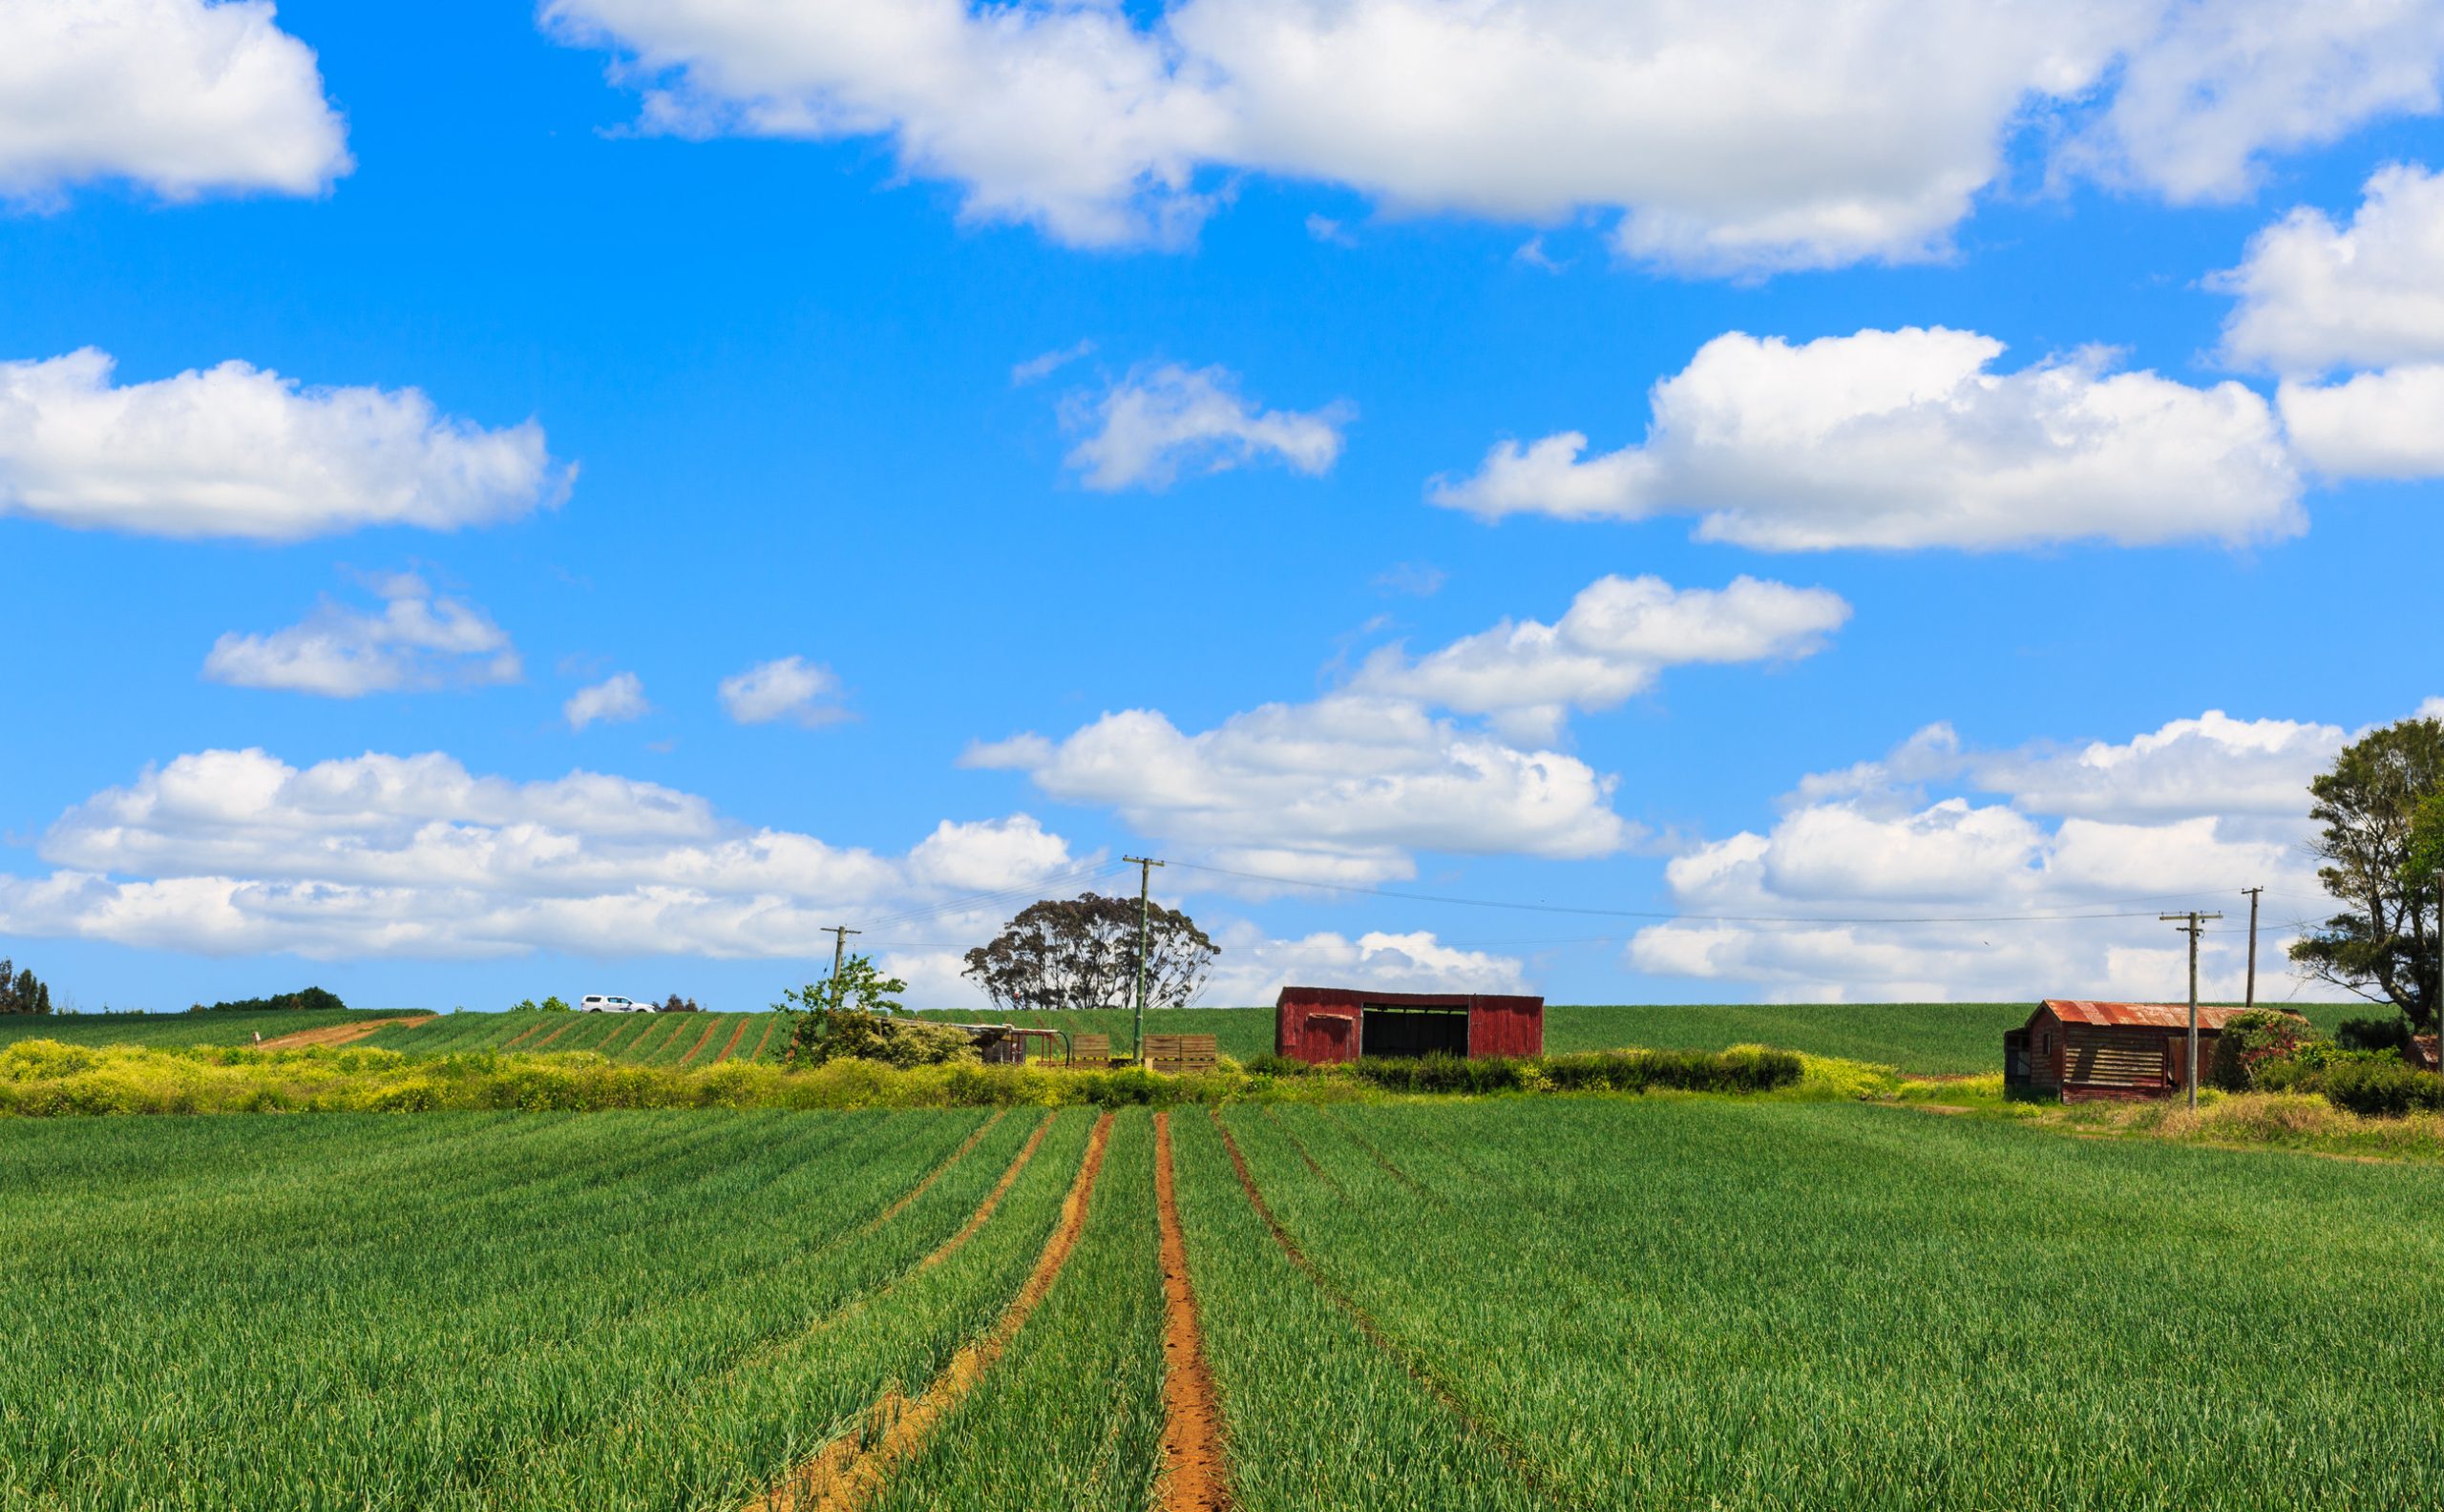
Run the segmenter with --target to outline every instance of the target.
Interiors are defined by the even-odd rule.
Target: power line
[[[2156,917],[2154,910],[2109,911],[1973,915],[1896,915],[1875,916],[1702,914],[1684,912],[1608,909],[1406,892],[1370,887],[1279,876],[1174,860],[1185,869],[1285,886],[1430,903],[1585,916],[1612,917],[1705,923],[1787,925],[1922,925],[2065,921]],[[2158,895],[2118,901],[2133,903],[2154,903],[2220,894],[2199,892]]]

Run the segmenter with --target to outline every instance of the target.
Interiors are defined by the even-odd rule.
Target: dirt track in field
[[[775,1014],[768,1017],[768,1020],[754,1049],[747,1058],[750,1060],[760,1059],[777,1022],[779,1016]]]
[[[526,1028],[500,1048],[504,1051],[515,1049],[522,1042],[545,1026],[539,1022]]]
[[[1282,1227],[1262,1195],[1243,1154],[1216,1108],[1208,1106],[1209,1115],[1254,1210],[1290,1261],[1330,1301],[1347,1316],[1366,1339],[1392,1359],[1419,1386],[1455,1418],[1463,1429],[1488,1448],[1521,1480],[1547,1497],[1574,1506],[1585,1503],[1550,1483],[1516,1443],[1476,1417],[1466,1403],[1440,1380],[1413,1354],[1391,1337],[1360,1305],[1321,1271]]]
[[[427,1013],[383,1018],[294,1032],[263,1040],[254,1047],[265,1050],[341,1045],[367,1038],[379,1029],[393,1024],[412,1026],[430,1022],[436,1015]]]
[[[714,1057],[712,1064],[719,1064],[728,1059],[734,1050],[748,1025],[749,1020],[742,1018],[734,1025],[731,1035],[721,1050]]]
[[[961,1228],[918,1263],[915,1270],[922,1270],[939,1264],[962,1247],[987,1221],[1036,1152],[1054,1122],[1053,1114],[1046,1114],[995,1186]]]
[[[718,1026],[717,1021],[708,1019],[696,1041],[685,1054],[676,1062],[677,1066],[683,1068],[689,1064],[710,1040]]]
[[[980,1382],[1054,1285],[1083,1231],[1092,1190],[1101,1168],[1113,1115],[1106,1113],[1098,1120],[1056,1226],[1029,1276],[987,1333],[962,1346],[917,1398],[889,1395],[870,1409],[864,1431],[844,1434],[755,1505],[762,1512],[858,1512],[899,1466],[921,1449],[933,1431]]]
[[[560,1024],[535,1043],[531,1048],[538,1051],[567,1032],[584,1019],[580,1015],[571,1014],[568,1022]]]
[[[1158,1502],[1165,1512],[1224,1512],[1232,1503],[1219,1402],[1205,1352],[1175,1201],[1169,1111],[1155,1114],[1157,1204],[1160,1223],[1160,1259],[1165,1290],[1165,1393],[1164,1466],[1158,1488]]]

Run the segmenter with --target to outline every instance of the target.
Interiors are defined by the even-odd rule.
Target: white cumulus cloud
[[[2443,42],[2429,0],[2309,7],[2262,0],[2077,0],[1962,6],[1943,0],[1848,0],[1800,25],[1777,0],[1722,0],[1711,5],[1620,5],[1589,0],[1180,0],[1145,13],[1098,0],[548,0],[543,25],[562,41],[614,52],[614,78],[642,90],[645,128],[685,135],[889,139],[906,175],[956,184],[969,220],[1029,221],[1069,243],[1179,245],[1227,199],[1232,176],[1250,171],[1357,189],[1400,211],[1453,210],[1524,223],[1599,212],[1624,254],[1699,271],[1742,271],[1939,256],[2025,130],[2059,136],[2052,166],[2192,200],[2241,193],[2267,155],[2326,142],[2372,118],[2432,111]]]
[[[706,799],[650,783],[582,771],[536,783],[474,774],[446,754],[366,755],[296,767],[259,748],[186,754],[70,808],[42,835],[37,850],[56,871],[39,878],[0,877],[0,934],[88,938],[215,955],[286,952],[321,958],[495,956],[556,949],[589,955],[675,954],[734,958],[805,957],[816,952],[819,929],[840,912],[959,907],[968,891],[1051,886],[1075,868],[1066,844],[1027,816],[945,824],[898,857],[725,818]],[[989,929],[999,916],[968,909],[922,928]]]
[[[2296,991],[2283,953],[2304,919],[2327,914],[2308,851],[2307,785],[2349,739],[2339,726],[2272,719],[2245,721],[2214,710],[2119,741],[1974,752],[1942,725],[1919,733],[1886,759],[1802,781],[1774,826],[1697,846],[1669,864],[1666,880],[1688,918],[1640,931],[1628,956],[1641,971],[1737,983],[1778,998],[1807,1000],[2023,1000],[2039,997],[2178,998],[2186,992],[2185,943],[2155,915],[2192,907],[2227,914],[2223,927],[2204,938],[2203,991],[2237,998],[2244,962],[2244,887],[2270,889],[2260,957],[2260,997],[2279,998]]]
[[[1081,472],[1086,487],[1102,491],[1168,487],[1183,470],[1211,474],[1271,459],[1310,477],[1327,472],[1338,459],[1354,409],[1338,402],[1313,411],[1264,410],[1238,391],[1236,377],[1218,366],[1193,369],[1175,364],[1140,368],[1092,399],[1079,398],[1064,408],[1070,428],[1089,431],[1067,455],[1068,466]]]
[[[2003,344],[1975,332],[1912,327],[1793,344],[1734,332],[1706,343],[1684,370],[1654,385],[1645,442],[1590,457],[1581,431],[1495,445],[1474,476],[1431,485],[1433,501],[1492,519],[1519,513],[1633,520],[1668,513],[1698,515],[1698,537],[1772,550],[1947,547],[1984,551],[2094,538],[2131,546],[2200,538],[2238,543],[2301,532],[2299,482],[2267,403],[2236,382],[2194,388],[2148,371],[2112,372],[2095,352],[1995,373]]]
[[[1336,932],[1318,932],[1292,938],[1271,938],[1243,924],[1220,931],[1214,937],[1223,950],[1203,998],[1216,1004],[1271,1006],[1284,986],[1322,984],[1394,992],[1464,992],[1509,994],[1531,992],[1524,963],[1516,957],[1443,944],[1433,932],[1365,932],[1353,938]]]
[[[177,201],[228,191],[317,194],[351,169],[344,123],[325,98],[313,51],[276,25],[274,7],[263,0],[11,0],[0,8],[0,196],[43,201],[80,182],[122,179]]]
[[[2234,361],[2308,376],[2337,368],[2379,368],[2398,364],[2444,361],[2444,177],[2413,165],[2395,164],[2379,170],[2367,181],[2362,201],[2345,227],[2313,207],[2301,207],[2252,237],[2241,265],[2217,276],[2213,285],[2237,297],[2223,334],[2224,353]]]
[[[597,723],[622,723],[638,719],[650,710],[641,678],[633,672],[621,672],[577,691],[563,704],[563,714],[572,731],[580,731]]]
[[[456,686],[515,682],[521,676],[521,662],[507,634],[478,607],[436,594],[416,574],[398,574],[371,580],[384,601],[379,611],[325,603],[301,622],[267,634],[230,632],[219,638],[203,663],[206,679],[234,685],[351,699],[374,692],[429,691]]]
[[[284,542],[377,524],[449,529],[495,521],[558,503],[575,471],[550,458],[541,428],[532,421],[493,430],[439,412],[418,389],[313,388],[239,361],[150,382],[115,385],[113,358],[90,348],[49,360],[0,362],[0,508],[66,525],[179,537],[224,536]]]
[[[837,678],[829,667],[792,656],[760,663],[721,681],[717,691],[727,714],[735,722],[747,725],[785,720],[814,728],[849,718],[850,712],[832,701],[841,688]]]
[[[1307,704],[1269,704],[1191,733],[1150,708],[1110,712],[1058,742],[1031,733],[969,748],[965,765],[1024,771],[1051,798],[1113,808],[1137,831],[1175,844],[1209,846],[1214,864],[1272,877],[1352,884],[1413,875],[1416,850],[1575,859],[1615,854],[1640,832],[1612,809],[1614,780],[1551,745],[1569,709],[1611,707],[1634,694],[1669,665],[1804,657],[1847,618],[1847,605],[1832,594],[1741,578],[1723,590],[1679,590],[1651,578],[1603,578],[1582,593],[1556,625],[1510,621],[1417,659],[1396,646],[1372,655],[1344,686]],[[1491,717],[1489,728],[1452,715]]]

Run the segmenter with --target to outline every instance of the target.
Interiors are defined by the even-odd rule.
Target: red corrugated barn
[[[2186,1005],[2046,999],[2021,1028],[2004,1035],[2007,1095],[2064,1101],[2151,1098],[2173,1095],[2184,1088],[2188,1060],[2188,1009]],[[2201,1006],[2198,1011],[2198,1073],[2202,1082],[2212,1062],[2216,1041],[2226,1022],[2245,1009]]]
[[[1277,998],[1275,1053],[1311,1063],[1348,1061],[1359,1057],[1416,1056],[1438,1053],[1467,1057],[1541,1055],[1543,1046],[1543,1000],[1540,997],[1454,994],[1410,994],[1312,987],[1285,987]]]

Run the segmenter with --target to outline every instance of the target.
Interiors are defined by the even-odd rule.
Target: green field
[[[1562,1507],[2397,1507],[2433,1504],[2444,1488],[2444,1343],[2405,1305],[2444,1264],[2444,1169],[2070,1138],[2042,1128],[1850,1104],[1695,1099],[1504,1100],[1465,1104],[1182,1110],[1170,1115],[1182,1238],[1225,1433],[1225,1472],[1245,1512]],[[1014,1110],[876,1114],[311,1115],[0,1124],[0,1505],[49,1508],[740,1508],[776,1484],[859,1484],[864,1506],[1146,1508],[1167,1425],[1151,1115]]]
[[[2026,1020],[2033,1003],[1548,1006],[1546,1019],[1549,1053],[1628,1047],[1713,1050],[1752,1043],[1892,1065],[1913,1075],[1965,1075],[1999,1070],[2001,1034]],[[419,1025],[382,1027],[362,1042],[415,1055],[474,1050],[594,1050],[622,1062],[703,1065],[727,1058],[776,1060],[784,1044],[769,1012],[671,1016],[453,1013]],[[336,1015],[300,1013],[78,1017],[0,1021],[0,1043],[30,1037],[56,1038],[78,1043],[246,1043],[254,1030],[271,1035],[409,1010]],[[1245,1061],[1273,1050],[1274,1014],[1270,1008],[1195,1008],[1148,1011],[1148,1033],[1212,1033],[1224,1053]],[[941,1020],[1007,1022],[1108,1035],[1114,1053],[1127,1053],[1133,1016],[1120,1011],[998,1014],[973,1009],[921,1014]],[[2341,1019],[2374,1012],[2363,1005],[2307,1004],[2297,1008],[2328,1032]]]
[[[27,1039],[48,1039],[83,1045],[129,1043],[164,1047],[213,1044],[246,1044],[259,1031],[265,1039],[358,1020],[380,1018],[413,1010],[299,1011],[148,1014],[52,1015],[36,1017],[0,1016],[0,1046]]]

